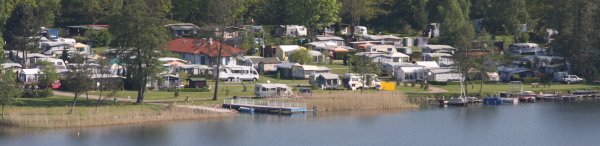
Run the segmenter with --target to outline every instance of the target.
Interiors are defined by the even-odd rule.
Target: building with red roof
[[[217,59],[219,55],[219,49],[221,42],[210,39],[204,39],[182,38],[178,38],[168,42],[167,46],[169,50],[180,55],[180,58],[187,61],[191,64],[211,65],[215,65],[217,63]],[[242,53],[242,50],[231,45],[223,44],[221,54],[221,61],[222,65],[236,65],[236,56]]]

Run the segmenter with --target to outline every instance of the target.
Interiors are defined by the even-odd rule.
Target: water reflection
[[[491,144],[510,145],[595,145],[600,134],[600,125],[596,123],[600,120],[600,103],[537,103],[516,105],[453,107],[442,108],[436,107],[427,107],[414,111],[374,111],[352,112],[323,112],[315,114],[310,113],[292,116],[259,114],[243,114],[235,118],[229,118],[220,120],[175,122],[144,125],[134,125],[77,129],[56,129],[52,130],[0,128],[0,145],[138,145],[142,146],[165,145],[301,145],[464,145],[487,145]]]

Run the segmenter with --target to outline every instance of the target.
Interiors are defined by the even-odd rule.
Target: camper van
[[[254,92],[255,96],[260,97],[282,97],[289,96],[293,94],[291,88],[284,84],[257,84],[256,83]]]
[[[219,70],[219,80],[238,81],[247,80],[252,81],[256,81],[259,79],[259,75],[255,68],[254,68],[250,66],[222,66]],[[216,67],[214,67],[213,70],[216,70]],[[215,76],[216,78],[216,74],[214,74]]]
[[[361,35],[368,35],[368,31],[367,27],[363,26],[355,26],[355,32],[354,32],[355,34],[360,36]]]
[[[365,78],[371,81],[365,81],[365,84],[367,85],[363,85],[363,78],[361,75],[357,74],[350,73],[345,75],[343,79],[343,83],[346,88],[354,90],[361,88],[379,88],[380,86],[380,82],[376,75],[374,74],[367,74]]]

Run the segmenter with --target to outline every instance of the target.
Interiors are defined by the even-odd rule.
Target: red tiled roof
[[[215,57],[218,56],[219,49],[220,42],[218,41],[213,40],[213,41],[212,45],[209,45],[208,40],[204,39],[181,38],[179,38],[168,42],[167,45],[168,49],[173,52],[183,53],[198,54],[202,54],[207,55],[211,57]],[[232,46],[225,44],[224,43],[222,50],[222,56],[232,56],[241,52],[241,48],[236,48]]]

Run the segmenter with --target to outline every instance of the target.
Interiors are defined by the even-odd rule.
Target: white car
[[[575,75],[567,75],[563,77],[563,82],[568,83],[573,83],[580,82],[584,81],[584,79],[579,77]]]

